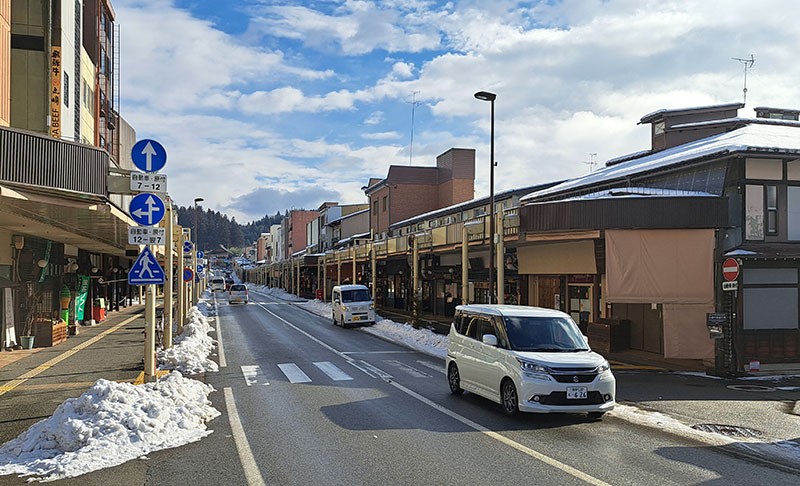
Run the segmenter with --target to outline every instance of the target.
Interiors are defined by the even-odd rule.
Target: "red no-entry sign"
[[[722,270],[722,275],[726,281],[734,281],[738,279],[739,274],[740,270],[738,262],[733,258],[728,258],[723,261]]]

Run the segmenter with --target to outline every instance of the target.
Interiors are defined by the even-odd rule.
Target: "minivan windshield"
[[[371,300],[370,293],[367,289],[355,289],[351,290],[342,290],[342,302],[346,303],[353,302],[365,302]]]
[[[585,341],[578,328],[572,320],[559,317],[550,317],[511,316],[503,318],[511,350],[526,351],[574,352],[588,350]]]

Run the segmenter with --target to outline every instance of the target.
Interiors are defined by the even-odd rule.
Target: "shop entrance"
[[[663,306],[659,304],[635,304],[613,303],[612,308],[612,314],[614,318],[630,320],[630,345],[631,349],[663,354]]]
[[[582,331],[587,332],[589,322],[592,322],[594,316],[592,316],[592,285],[584,285],[568,284],[568,308],[567,312],[571,315],[572,319],[578,324]]]
[[[535,293],[533,301],[535,306],[560,310],[562,309],[562,301],[561,278],[558,276],[535,276],[535,285],[530,286],[531,289],[535,289]]]

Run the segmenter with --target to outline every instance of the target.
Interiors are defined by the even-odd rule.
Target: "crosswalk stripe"
[[[284,364],[278,364],[278,366],[286,377],[291,383],[308,383],[312,381],[296,364],[292,363],[286,363]]]
[[[335,381],[353,380],[353,378],[345,373],[344,371],[334,365],[333,363],[327,361],[325,362],[314,362],[314,365]]]

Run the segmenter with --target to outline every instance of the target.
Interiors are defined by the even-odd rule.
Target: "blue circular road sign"
[[[194,274],[194,273],[191,268],[184,268],[183,271],[183,279],[185,282],[189,282],[193,280]]]
[[[199,250],[198,250],[197,254],[197,258],[199,259],[203,259],[204,257],[204,252]]]
[[[143,139],[136,142],[131,151],[131,158],[135,166],[142,171],[147,172],[157,172],[165,166],[167,159],[166,151],[160,143],[151,139]]]
[[[165,207],[164,203],[156,194],[144,193],[134,196],[130,203],[129,208],[130,215],[139,225],[150,226],[158,224],[163,218],[165,214]]]
[[[183,253],[191,253],[191,252],[193,248],[193,243],[190,241],[185,241],[183,244]]]

